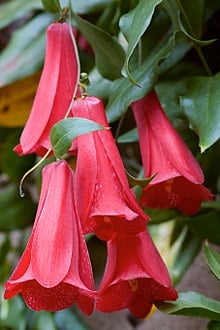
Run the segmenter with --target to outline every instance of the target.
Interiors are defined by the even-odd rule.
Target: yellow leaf
[[[26,122],[30,112],[40,77],[40,73],[38,72],[33,75],[21,80],[6,86],[0,88],[0,125],[8,127],[20,127],[24,126]]]

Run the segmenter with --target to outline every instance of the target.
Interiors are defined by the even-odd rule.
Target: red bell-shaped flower
[[[116,235],[107,244],[108,257],[105,272],[98,292],[98,296],[96,302],[96,309],[103,312],[110,312],[128,308],[135,317],[142,318],[149,313],[154,302],[177,299],[177,293],[171,284],[168,272],[148,233],[145,230],[137,235]]]
[[[53,125],[62,119],[63,119],[69,107],[75,91],[78,80],[78,74],[79,70],[78,66],[76,50],[74,46],[71,38],[68,24],[54,23],[47,28],[47,36],[45,62],[43,70],[36,94],[32,109],[28,120],[21,135],[20,142],[14,149],[19,155],[25,155],[31,153],[35,153],[41,156],[49,149],[51,148],[50,139],[50,131]]]
[[[81,224],[78,218],[74,203],[73,180],[74,180],[73,173],[66,161],[63,160],[46,166],[43,171],[42,189],[35,221],[31,236],[24,252],[15,270],[10,278],[5,285],[6,290],[4,296],[6,300],[20,293],[28,306],[36,311],[42,310],[53,311],[61,310],[70,306],[75,303],[87,314],[91,314],[93,310],[94,298],[93,300],[94,288],[91,266],[87,249],[82,233]]]
[[[129,187],[124,167],[118,150],[110,130],[101,130],[77,137],[78,148],[76,170],[76,191],[77,207],[83,227],[84,233],[95,232],[98,237],[105,240],[109,239],[115,231],[118,232],[132,234],[140,232],[145,228],[148,217],[138,205]],[[108,126],[102,101],[95,97],[87,97],[75,101],[72,110],[74,116],[78,117],[82,117],[93,120],[106,127]]]
[[[185,214],[190,215],[197,213],[202,201],[209,200],[213,198],[212,194],[202,185],[204,178],[201,168],[184,142],[170,123],[161,106],[155,91],[154,90],[143,98],[133,103],[132,107],[138,130],[140,147],[145,174],[146,178],[158,173],[146,188],[144,188],[140,202],[141,206],[156,208],[177,208]]]

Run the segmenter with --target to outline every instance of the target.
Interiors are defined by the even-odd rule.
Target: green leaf
[[[174,46],[175,42],[175,34],[168,39],[170,40],[164,42],[166,44],[160,43],[147,58],[140,67],[133,72],[133,77],[138,83],[142,87],[139,87],[133,84],[124,77],[116,80],[112,85],[110,92],[109,99],[107,106],[107,115],[109,122],[113,122],[121,117],[121,115],[125,113],[129,105],[134,101],[138,100],[151,90],[154,85],[157,78],[158,70],[158,65],[160,61],[168,56],[172,50]]]
[[[196,38],[192,35],[188,33],[183,24],[179,15],[179,23],[180,29],[188,39],[190,39],[195,45],[206,46],[211,44],[216,41],[218,40],[216,39],[204,40],[200,40]]]
[[[4,28],[5,27],[14,21],[25,16],[28,13],[34,9],[41,9],[42,7],[40,0],[31,0],[33,1],[27,0],[11,0],[1,4],[0,7],[0,29]]]
[[[199,293],[195,292],[179,292],[179,298],[175,302],[171,302],[157,303],[155,304],[157,308],[161,311],[170,315],[176,315],[195,316],[214,320],[219,321],[220,319],[220,302],[209,298]]]
[[[136,127],[134,128],[129,131],[118,137],[117,142],[120,143],[128,143],[137,142],[139,139],[137,128]]]
[[[130,73],[129,64],[130,59],[140,39],[148,27],[151,21],[155,8],[162,0],[148,0],[146,3],[146,0],[141,0],[133,10],[127,14],[121,17],[119,24],[122,31],[126,38],[128,42],[128,48],[126,54],[126,58],[125,63],[123,67],[122,72],[124,76],[129,78],[132,83],[138,84]]]
[[[217,252],[209,247],[208,243],[206,242],[204,246],[204,255],[207,263],[209,267],[216,277],[220,280],[220,253]]]
[[[28,196],[22,199],[21,199],[19,195],[18,188],[16,185],[10,184],[3,188],[0,192],[0,215],[1,213],[0,222],[0,231],[9,231],[23,228],[31,224],[33,221],[36,209],[36,206]]]
[[[123,65],[125,56],[122,46],[118,43],[117,39],[98,27],[85,20],[81,18],[74,14],[74,19],[77,23],[77,27],[82,33],[88,41],[92,47],[95,53],[95,60],[97,68],[103,77],[112,80],[116,79],[121,76],[121,69]]]
[[[45,9],[46,10],[53,13],[57,13],[58,11],[58,13],[62,10],[59,0],[41,0],[42,3]]]
[[[0,57],[0,87],[22,78],[26,76],[30,75],[38,70],[41,66],[43,62],[44,57],[45,41],[45,31],[47,27],[53,20],[53,16],[47,13],[39,15],[14,32],[10,41],[6,48],[1,52]]]
[[[204,0],[194,0],[196,1],[186,0],[177,1],[173,0],[164,0],[162,4],[170,17],[172,21],[174,30],[182,32],[184,36],[188,39],[195,45],[201,46],[205,46],[213,43],[217,39],[207,40],[200,40],[199,38],[201,37],[203,25],[204,15],[204,8],[205,10]]]
[[[174,262],[173,262],[170,270],[170,274],[172,281],[172,282],[175,286],[180,280],[197,255],[200,249],[201,245],[201,239],[188,230],[184,233],[184,234],[183,238],[178,247],[178,252],[176,253]]]
[[[189,82],[189,88],[190,92],[182,97],[181,98],[181,104],[190,123],[190,127],[198,134],[199,138],[199,144],[202,152],[203,152],[218,140],[220,136],[220,73],[219,73],[212,77],[198,77],[192,78]]]
[[[58,158],[62,157],[69,149],[74,138],[78,136],[92,132],[97,130],[101,130],[106,129],[106,128],[89,119],[75,117],[73,118],[67,118],[58,122],[58,123],[53,126],[50,137],[51,141],[54,151],[55,156]]]
[[[55,313],[55,320],[58,327],[58,330],[85,330],[89,329],[83,322],[83,321],[78,318],[74,313],[67,309],[66,310],[60,311]]]
[[[189,228],[192,231],[202,239],[207,239],[212,242],[218,244],[220,244],[220,234],[219,236],[220,228],[220,212],[216,211],[211,211],[209,212],[200,214],[196,216],[192,217],[183,217],[178,219],[179,221],[183,221]]]
[[[194,64],[190,64],[185,62],[183,63],[179,63],[167,72],[160,77],[160,79],[156,85],[156,90],[163,108],[168,116],[172,121],[178,118],[178,119],[184,116],[183,108],[180,104],[179,100],[180,96],[189,93],[188,84],[188,80],[194,76],[204,72]],[[164,65],[165,60],[160,67]],[[169,55],[168,59],[171,57]],[[181,79],[178,78],[181,77]]]

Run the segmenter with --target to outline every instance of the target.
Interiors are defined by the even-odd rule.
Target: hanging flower
[[[53,311],[61,310],[70,306],[75,303],[87,314],[91,314],[93,309],[93,282],[91,266],[79,219],[74,205],[73,186],[73,173],[66,161],[62,160],[48,165],[44,168],[42,186],[38,209],[32,233],[26,248],[14,272],[5,285],[6,290],[4,296],[6,300],[20,293],[28,306],[36,311],[42,310]]]
[[[148,217],[138,205],[133,194],[130,190],[122,161],[118,150],[110,130],[101,130],[77,137],[77,146],[78,148],[76,170],[76,191],[77,207],[83,227],[84,233],[95,232],[98,237],[105,240],[109,239],[115,231],[130,234],[137,233],[141,231],[145,228]],[[95,97],[87,97],[75,101],[73,107],[73,116],[82,117],[93,120],[106,127],[108,126],[102,101]]]
[[[54,23],[47,28],[47,37],[45,63],[31,112],[20,139],[20,144],[13,149],[20,155],[25,155],[31,153],[36,153],[40,156],[44,155],[46,151],[51,148],[50,139],[49,137],[52,126],[60,120],[63,119],[69,107],[77,86],[79,70],[76,51],[75,47],[71,38],[68,24]]]
[[[177,299],[177,293],[171,284],[168,272],[148,233],[144,231],[136,235],[116,235],[107,244],[107,249],[108,257],[105,271],[98,293],[96,304],[97,310],[104,312],[111,312],[123,309],[128,308],[133,315],[138,318],[143,318],[149,313],[154,302]]]
[[[146,178],[157,174],[151,182],[143,191],[140,203],[143,206],[155,208],[177,208],[187,215],[192,215],[198,212],[201,202],[207,200],[211,200],[213,196],[202,184],[204,181],[204,177],[201,168],[184,142],[172,126],[165,114],[154,90],[147,95],[132,104],[133,111],[137,125],[139,136],[141,153]]]

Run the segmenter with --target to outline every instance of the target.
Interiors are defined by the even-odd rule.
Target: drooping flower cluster
[[[197,211],[202,200],[210,199],[211,195],[203,185],[202,172],[192,155],[168,121],[154,91],[142,99],[132,104],[139,131],[141,152],[146,176],[158,173],[151,183],[144,189],[140,207],[129,186],[124,166],[110,129],[92,132],[77,137],[74,146],[77,157],[75,173],[66,160],[59,160],[48,165],[43,170],[41,191],[38,208],[32,232],[26,248],[15,270],[5,285],[5,298],[8,299],[20,293],[29,307],[35,310],[45,310],[54,311],[66,308],[75,303],[88,315],[92,313],[95,302],[97,310],[107,312],[128,308],[134,316],[142,318],[149,313],[154,302],[177,299],[177,294],[171,283],[167,269],[152,241],[146,227],[149,217],[142,209],[141,205],[153,207],[177,207],[186,214],[191,214]],[[15,149],[20,156],[34,152],[41,156],[51,148],[49,136],[51,128],[56,122],[65,117],[77,89],[79,67],[75,47],[71,39],[68,24],[54,23],[47,29],[47,44],[45,64],[30,117],[21,136],[20,143]],[[92,232],[107,243],[108,254],[105,272],[98,290],[94,289],[92,270],[84,235]],[[90,96],[74,100],[69,116],[90,119],[108,128],[103,102],[96,97]],[[188,203],[189,186],[192,202]]]

